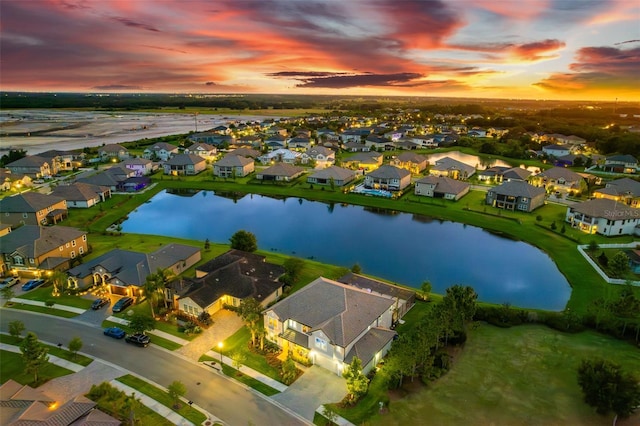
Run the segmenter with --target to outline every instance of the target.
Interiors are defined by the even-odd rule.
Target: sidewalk
[[[128,395],[134,394],[134,396],[140,400],[142,404],[161,415],[175,425],[182,425],[193,426],[194,424],[164,405],[142,393],[141,393],[117,380],[112,380],[109,384],[123,391]]]
[[[8,300],[11,302],[18,303],[35,306],[39,306],[46,307],[45,303],[43,302],[33,300],[25,299],[15,297]],[[85,309],[78,308],[65,305],[55,304],[50,308],[81,314],[85,312]]]
[[[285,385],[250,368],[246,366],[241,366],[241,372],[246,375],[251,377],[281,392],[285,392],[284,391],[289,388]],[[220,360],[220,353],[216,352],[210,350],[204,354],[216,360]],[[233,360],[225,356],[222,356],[223,362],[228,365],[233,366]]]

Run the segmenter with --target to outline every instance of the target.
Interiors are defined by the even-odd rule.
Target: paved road
[[[165,387],[175,380],[179,380],[184,383],[187,390],[185,397],[230,425],[302,425],[307,423],[286,411],[267,398],[229,379],[222,377],[214,370],[195,363],[179,355],[158,347],[139,348],[103,335],[100,328],[82,322],[9,309],[0,309],[0,329],[7,332],[9,321],[22,320],[27,330],[35,332],[40,340],[55,344],[60,343],[66,346],[71,339],[76,336],[80,337],[84,344],[81,352],[112,363],[133,372]]]

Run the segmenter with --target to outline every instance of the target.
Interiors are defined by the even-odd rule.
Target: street
[[[25,324],[26,330],[35,332],[41,341],[55,345],[60,343],[65,347],[73,337],[79,337],[83,342],[81,353],[115,364],[165,387],[175,380],[181,381],[185,386],[187,391],[185,397],[230,425],[302,425],[306,424],[303,420],[290,414],[276,405],[268,398],[220,375],[216,370],[197,364],[169,351],[152,345],[146,348],[137,347],[103,335],[101,328],[88,325],[79,321],[70,320],[23,311],[1,308],[0,313],[0,329],[6,333],[10,321],[20,320]]]

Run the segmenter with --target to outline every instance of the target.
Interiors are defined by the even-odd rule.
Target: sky
[[[214,0],[0,0],[0,91],[62,92],[235,93],[260,93],[412,96],[625,101],[640,101],[640,0]]]

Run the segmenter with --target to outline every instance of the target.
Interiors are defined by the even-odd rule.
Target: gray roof
[[[533,198],[542,194],[546,192],[544,188],[540,187],[536,187],[526,182],[522,181],[511,181],[503,183],[489,190],[498,194],[502,195],[520,197],[524,197]]]
[[[367,174],[373,178],[382,179],[402,179],[411,175],[410,171],[390,165],[383,165],[378,168],[374,170]]]
[[[608,199],[592,199],[572,206],[569,208],[573,211],[587,215],[592,217],[609,219],[613,220],[632,219],[640,219],[640,209],[632,208],[623,203]]]
[[[121,145],[117,144],[109,144],[100,148],[99,151],[109,152],[116,153],[120,151],[122,151],[129,152],[126,148]]]
[[[60,202],[64,201],[64,199],[53,195],[47,195],[36,192],[24,192],[24,193],[4,198],[0,200],[0,211],[6,213],[37,212]]]
[[[0,238],[0,252],[8,254],[18,251],[23,257],[36,258],[86,234],[86,232],[72,227],[58,226],[44,227],[33,225],[23,225],[4,236]]]
[[[323,146],[316,146],[308,149],[307,148],[306,154],[309,156],[314,157],[318,155],[328,156],[335,153],[334,152],[333,150]]]
[[[559,179],[563,179],[568,182],[578,182],[584,178],[577,173],[569,169],[562,167],[552,167],[551,169],[545,170],[536,176],[544,177],[556,180]]]
[[[276,164],[263,170],[256,173],[260,175],[277,176],[283,176],[292,177],[304,171],[304,168],[285,163],[276,163]]]
[[[374,358],[375,354],[381,351],[397,334],[395,331],[381,328],[371,328],[364,336],[357,341],[349,352],[345,357],[345,363],[350,364],[355,356],[360,360],[363,366],[365,366]]]
[[[392,284],[376,280],[362,275],[356,274],[352,272],[348,272],[348,273],[339,278],[338,281],[345,284],[351,285],[366,291],[372,290],[379,293],[405,300],[409,300],[414,297],[415,291]]]
[[[627,163],[637,163],[637,159],[631,155],[615,155],[607,157],[606,156],[606,161],[622,162]]]
[[[48,165],[49,160],[45,158],[37,156],[26,156],[21,158],[6,165],[7,168],[18,167],[35,167],[40,168],[43,164],[47,163]]]
[[[59,185],[52,191],[52,195],[60,197],[68,201],[87,201],[93,199],[102,194],[111,190],[107,187],[80,182],[77,182],[70,185]]]
[[[231,155],[235,155],[245,157],[258,158],[256,157],[260,156],[260,152],[256,150],[248,148],[242,147],[240,147],[230,152],[227,156]]]
[[[91,274],[96,267],[101,266],[111,274],[112,280],[117,279],[121,281],[126,285],[143,286],[147,276],[155,272],[159,269],[165,269],[176,263],[189,257],[201,249],[195,247],[178,244],[169,244],[150,254],[141,253],[128,250],[115,249],[96,258],[85,262],[69,270],[68,275],[83,278]]]
[[[224,157],[215,163],[213,165],[228,167],[237,167],[241,166],[243,167],[254,162],[254,160],[240,155],[233,154],[229,154]]]
[[[147,148],[144,150],[155,151],[159,151],[164,149],[165,151],[174,152],[178,150],[178,147],[174,145],[170,144],[166,142],[158,142]]]
[[[394,305],[394,300],[389,297],[378,296],[356,288],[323,277],[319,277],[305,287],[269,308],[283,321],[290,319],[310,327],[313,331],[320,330],[330,339],[333,344],[343,347],[348,346],[378,318]]]
[[[164,163],[167,165],[179,166],[188,165],[194,165],[207,162],[204,158],[195,154],[176,154]]]
[[[126,166],[131,165],[143,165],[145,166],[153,163],[151,160],[137,157],[138,158],[131,158],[123,161],[119,164]]]
[[[470,175],[476,171],[474,167],[449,157],[444,157],[438,160],[437,160],[435,165],[430,168],[433,170],[443,171],[448,170],[459,170],[465,172]]]
[[[446,177],[431,176],[427,176],[415,182],[418,184],[428,184],[435,185],[434,192],[450,194],[458,194],[470,187],[469,183],[464,182]]]
[[[626,194],[631,195],[635,197],[640,196],[640,182],[630,178],[624,178],[616,180],[607,183],[606,188],[611,190],[611,193],[617,195]],[[603,192],[603,190],[599,190],[595,192]]]
[[[414,153],[409,152],[405,152],[398,155],[397,159],[402,162],[411,162],[417,164],[419,164],[427,161],[427,158],[421,155]]]
[[[326,168],[315,171],[310,177],[318,179],[327,179],[334,178],[332,179],[343,181],[355,177],[355,171],[348,169],[343,168],[336,166],[333,166]]]
[[[526,180],[532,173],[531,171],[524,169],[520,167],[514,167],[504,171],[502,174],[503,178],[510,179],[515,179]]]
[[[377,163],[383,155],[379,153],[371,152],[359,152],[350,157],[344,159],[343,162],[353,162],[355,161],[363,163]]]

